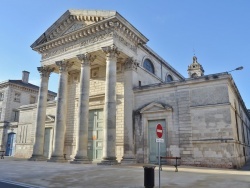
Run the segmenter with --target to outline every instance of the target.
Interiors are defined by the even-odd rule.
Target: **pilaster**
[[[134,139],[133,120],[133,115],[132,115],[134,107],[134,101],[133,84],[133,80],[135,76],[137,71],[138,63],[131,58],[131,57],[126,59],[125,63],[124,82],[124,154],[123,158],[121,162],[123,164],[127,164],[136,163],[136,161],[134,152]]]

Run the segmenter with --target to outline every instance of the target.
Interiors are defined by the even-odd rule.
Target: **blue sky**
[[[192,63],[193,49],[195,49],[195,53],[198,58],[199,63],[202,64],[206,74],[210,74],[228,71],[240,66],[244,66],[244,70],[231,72],[243,99],[247,107],[250,108],[249,88],[250,52],[250,0],[139,0],[1,0],[0,15],[1,20],[0,39],[0,54],[1,58],[0,69],[0,81],[11,79],[20,79],[22,70],[26,70],[30,72],[30,81],[39,85],[39,81],[40,77],[37,68],[40,64],[40,55],[31,49],[30,45],[50,26],[68,9],[91,9],[116,10],[131,23],[149,39],[148,45],[183,75],[187,77],[187,66]],[[50,78],[49,88],[57,93],[58,76],[54,74]]]

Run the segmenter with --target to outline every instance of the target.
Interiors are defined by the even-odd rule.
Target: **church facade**
[[[161,156],[168,156],[181,157],[181,163],[191,165],[230,168],[240,168],[250,157],[250,116],[231,75],[226,72],[212,75],[204,75],[203,67],[198,63],[196,55],[193,57],[193,61],[188,68],[189,78],[185,78],[167,62],[147,46],[148,39],[117,12],[110,11],[68,10],[32,44],[31,48],[41,54],[41,65],[38,69],[41,75],[41,83],[37,105],[28,105],[20,107],[19,132],[16,145],[15,157],[25,157],[31,160],[47,160],[51,162],[92,163],[108,164],[127,163],[153,163],[157,162],[156,124],[162,124],[164,143],[161,144]],[[54,73],[59,74],[58,92],[56,101],[47,102],[49,76]],[[28,136],[21,133],[22,126],[31,133]]]

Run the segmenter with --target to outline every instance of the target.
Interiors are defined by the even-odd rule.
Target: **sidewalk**
[[[250,160],[240,169],[246,171],[250,171]]]
[[[5,180],[17,182],[43,187],[64,188],[62,187],[79,188],[140,188],[144,187],[144,175],[143,164],[138,164],[131,166],[125,166],[121,165],[113,166],[99,166],[95,164],[90,165],[68,164],[45,162],[41,162],[27,161],[22,159],[6,158],[0,161],[0,168],[1,172],[0,179]],[[174,172],[175,168],[172,166],[163,166],[163,171],[161,171],[161,187],[187,188],[199,188],[203,187],[214,188],[232,188],[236,187],[243,188],[250,188],[250,171],[244,171],[224,169],[201,168],[197,167],[181,166],[178,168],[180,172]],[[158,187],[158,167],[155,170],[155,187]]]

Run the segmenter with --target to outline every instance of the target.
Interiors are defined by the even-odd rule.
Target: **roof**
[[[35,85],[30,83],[26,83],[21,80],[8,80],[6,81],[0,82],[0,85],[10,83],[14,84],[28,88],[35,90],[37,90],[38,92],[39,88],[37,85]],[[58,94],[52,91],[48,90],[48,93],[52,95],[56,95],[55,96]]]

